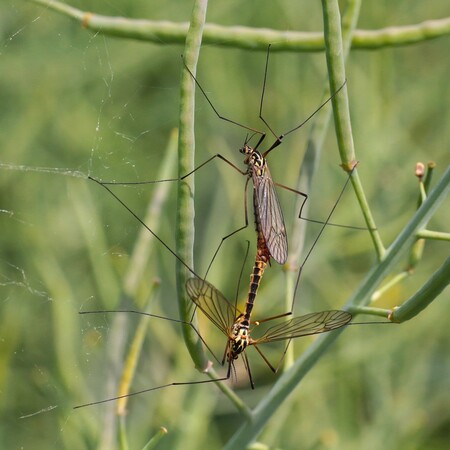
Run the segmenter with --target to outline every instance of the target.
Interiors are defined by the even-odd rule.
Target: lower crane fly
[[[245,351],[247,347],[253,346],[273,372],[277,370],[267,359],[260,349],[259,345],[272,342],[290,340],[295,338],[328,332],[342,327],[350,323],[352,316],[349,312],[338,310],[330,310],[307,314],[273,326],[267,329],[260,337],[253,339],[250,335],[256,327],[265,322],[285,316],[285,314],[254,322],[250,321],[251,309],[251,303],[247,302],[244,313],[240,311],[224,297],[222,293],[207,281],[196,278],[189,278],[186,283],[187,292],[190,298],[203,313],[227,338],[227,342],[222,361],[222,365],[228,360],[228,369],[226,379],[230,378],[234,361],[242,354],[247,371],[250,379],[251,387],[255,388],[253,382],[247,357]]]
[[[202,312],[220,331],[227,339],[222,361],[217,361],[222,365],[228,362],[228,369],[225,377],[215,379],[185,382],[174,382],[146,389],[107,399],[75,406],[74,409],[91,406],[121,399],[173,386],[201,384],[228,380],[231,376],[235,361],[242,355],[243,361],[249,377],[251,387],[254,388],[249,362],[245,351],[248,347],[253,346],[271,370],[276,374],[278,367],[273,366],[259,348],[260,345],[273,342],[290,340],[300,337],[325,333],[348,325],[352,319],[352,314],[342,310],[330,310],[312,313],[290,319],[266,329],[261,336],[254,338],[250,335],[263,323],[283,317],[290,313],[272,317],[257,321],[250,321],[252,302],[247,300],[246,307],[243,312],[225,298],[223,294],[211,284],[205,280],[195,277],[186,280],[186,290],[191,300]],[[125,311],[88,311],[83,313],[112,312],[127,312]],[[198,331],[196,331],[202,341],[206,344]],[[153,317],[153,314],[139,313],[146,315]]]

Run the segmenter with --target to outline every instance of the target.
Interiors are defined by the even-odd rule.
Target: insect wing
[[[286,322],[271,327],[259,338],[254,340],[255,344],[284,340],[322,333],[337,329],[346,325],[351,321],[352,315],[346,311],[336,310],[329,310],[310,314],[294,318]]]
[[[254,204],[257,216],[261,225],[261,229],[271,256],[277,263],[282,264],[286,262],[288,254],[288,246],[286,232],[283,215],[279,201],[268,167],[266,166],[263,176],[253,175],[254,191]]]
[[[235,320],[235,316],[241,314],[215,287],[206,281],[198,278],[189,278],[186,283],[186,289],[188,294],[191,299],[208,318],[212,322],[228,337],[228,331]]]

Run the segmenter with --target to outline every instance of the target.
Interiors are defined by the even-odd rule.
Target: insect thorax
[[[244,145],[239,151],[245,155],[244,164],[248,165],[248,172],[251,176],[253,173],[258,176],[262,176],[266,168],[266,163],[265,159],[259,151],[254,149],[248,145]]]
[[[231,345],[231,355],[233,359],[237,359],[239,354],[245,350],[249,343],[249,324],[247,320],[244,316],[239,316],[236,320],[232,326],[230,335]]]

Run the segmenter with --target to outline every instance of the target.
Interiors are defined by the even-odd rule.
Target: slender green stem
[[[228,398],[236,407],[236,408],[246,419],[251,420],[251,411],[249,407],[245,403],[226,383],[221,382],[217,382],[216,385]],[[219,376],[212,367],[208,369],[207,374],[210,379],[218,379]]]
[[[151,42],[158,44],[183,44],[190,24],[165,21],[136,20],[119,17],[103,16],[83,11],[54,0],[29,0],[34,3],[39,4],[74,19],[90,30],[108,35]],[[214,24],[206,24],[204,31],[203,40],[205,44],[253,50],[266,51],[269,44],[278,43],[272,48],[272,52],[322,52],[325,46],[322,32],[304,32],[282,31],[265,28],[261,29],[238,26],[227,27]],[[355,30],[351,44],[353,49],[377,49],[385,47],[409,45],[445,36],[450,35],[450,17],[441,19],[425,21],[418,24],[386,28],[377,30]]]
[[[351,299],[347,305],[367,305],[370,301],[370,297],[378,286],[387,275],[400,258],[410,247],[416,238],[416,232],[428,221],[439,206],[447,197],[450,190],[450,166],[446,171],[426,200],[416,212],[410,221],[387,250],[385,258],[377,265],[372,269],[363,281],[355,296]]]
[[[179,160],[179,175],[192,172],[194,165],[195,144],[194,127],[194,121],[195,85],[189,73],[183,66],[181,84],[180,109]],[[194,222],[194,177],[192,176],[180,182],[178,187],[177,228],[177,253],[189,266],[193,268],[193,253],[195,229]],[[202,32],[206,15],[207,0],[196,0],[193,9],[191,24],[186,40],[184,60],[194,77],[201,44]],[[206,356],[201,342],[190,326],[185,325],[182,330],[186,345],[198,370],[206,372],[211,379],[218,378]],[[185,285],[187,280],[190,275],[184,266],[177,259],[177,290],[179,302],[180,318],[188,323],[191,318],[193,302],[187,297]],[[245,416],[249,417],[248,410],[236,394],[221,382],[217,382],[218,386]]]
[[[422,287],[419,291],[418,291],[400,306],[390,310],[380,308],[361,306],[351,306],[346,309],[353,314],[366,314],[385,317],[394,322],[399,323],[409,320],[416,316],[432,302],[450,283],[450,256],[443,264]]]
[[[433,240],[437,240],[450,241],[450,233],[442,232],[427,230],[421,230],[417,232],[417,237],[420,238]]]
[[[181,77],[180,102],[179,140],[178,151],[179,155],[178,172],[180,176],[193,170],[195,157],[194,109],[195,103],[195,85],[189,73],[181,63],[182,71]],[[192,269],[194,265],[193,251],[195,230],[194,219],[195,214],[194,207],[194,177],[192,176],[178,183],[177,219],[176,232],[176,248],[178,256]],[[186,37],[186,41],[184,57],[185,64],[190,68],[191,72],[195,74],[202,38],[202,34],[206,16],[207,0],[195,0],[193,8],[190,27]],[[180,317],[183,321],[190,322],[193,302],[187,296],[185,287],[189,274],[184,265],[177,259],[176,265],[177,289]],[[184,340],[197,369],[203,372],[209,367],[209,362],[203,350],[202,343],[191,328],[186,324],[183,328]]]
[[[168,430],[164,427],[161,427],[157,433],[146,443],[142,450],[150,450],[156,447],[156,446],[161,440],[163,438],[168,434]]]
[[[181,80],[179,142],[179,176],[193,171],[194,167],[195,144],[194,125],[195,84],[190,73],[183,67]],[[177,229],[177,253],[183,261],[193,268],[193,255],[195,228],[194,221],[194,175],[178,183]],[[194,76],[199,55],[203,28],[206,16],[207,0],[196,0],[193,9],[190,29],[187,35],[185,48],[184,61]],[[184,325],[183,330],[184,340],[197,369],[208,374],[212,379],[218,378],[206,356],[201,342],[190,326]],[[178,259],[176,263],[177,281],[177,289],[181,319],[187,322],[191,320],[193,302],[187,296],[185,285],[190,274]],[[221,382],[217,382],[218,386],[243,413],[248,416],[248,411],[234,393]]]
[[[425,21],[418,24],[402,26],[389,27],[377,30],[356,30],[352,43],[352,48],[369,49],[377,49],[385,47],[410,45],[450,34],[450,18],[447,17],[442,19]]]
[[[390,317],[393,322],[403,322],[409,320],[417,315],[431,303],[450,283],[450,256],[444,263],[418,291],[398,308],[395,308]]]
[[[399,283],[410,275],[410,272],[406,271],[402,271],[377,290],[372,294],[370,303],[371,302],[372,303],[376,301],[386,292],[394,286]]]
[[[310,193],[313,180],[319,161],[321,155],[326,134],[329,128],[331,114],[331,110],[328,106],[320,110],[312,120],[312,125],[310,128],[305,155],[302,162],[297,183],[297,189],[302,192]],[[287,282],[286,297],[286,310],[289,311],[292,304],[293,295],[295,295],[295,283],[298,282],[296,266],[303,251],[307,227],[307,223],[296,220],[292,232],[292,238],[291,249],[289,255],[289,261],[287,265],[289,269],[286,273]],[[356,26],[360,12],[361,0],[349,0],[347,7],[342,20],[343,28],[343,35],[344,57],[347,58],[349,53],[352,34]],[[290,345],[286,354],[284,366],[288,367],[293,364],[294,356],[294,346]],[[321,103],[325,102],[330,96],[328,79],[325,84]],[[304,216],[308,218],[309,202],[306,202],[302,211]],[[300,203],[298,202],[296,210],[300,210]]]
[[[336,92],[342,87],[339,93],[332,98],[333,109],[336,135],[343,168],[347,171],[352,170],[355,164],[355,152],[351,124],[347,89],[347,85],[342,86],[346,80],[343,42],[342,38],[340,12],[338,3],[333,0],[322,0],[324,16],[324,32],[326,47],[326,56],[329,76],[330,92]],[[373,242],[375,250],[379,259],[383,258],[385,250],[378,232],[362,187],[357,170],[353,170],[351,178],[352,184],[363,214]]]
[[[392,312],[392,310],[373,307],[363,306],[351,306],[347,308],[347,310],[354,315],[363,314],[373,315],[386,318],[387,319],[391,316]]]
[[[322,151],[323,145],[329,126],[331,115],[331,109],[326,107],[317,113],[313,119],[307,142],[307,146],[299,174],[297,188],[302,192],[310,192],[314,176]],[[349,53],[352,34],[356,25],[360,10],[361,0],[349,0],[345,13],[342,20],[343,31],[344,58],[347,58]],[[289,259],[291,268],[295,267],[296,261],[298,261],[302,252],[306,233],[306,227],[304,223],[297,221],[293,231],[292,248],[290,252]],[[330,97],[329,83],[327,78],[322,99],[322,103]],[[305,215],[308,215],[309,204],[308,201],[303,209]]]
[[[416,267],[422,259],[425,246],[425,241],[424,237],[443,240],[447,240],[450,236],[448,233],[438,232],[429,232],[423,229],[429,224],[425,223],[422,229],[416,232],[416,241],[412,244],[408,261],[404,270],[395,276],[373,294],[371,298],[371,302],[376,301],[380,296],[384,294],[395,285],[411,275],[414,271]],[[426,199],[430,184],[432,172],[436,164],[430,162],[425,181],[424,183],[421,176],[419,176],[419,191],[418,208]]]
[[[129,450],[128,437],[127,438],[126,425],[126,420],[125,416],[121,416],[119,422],[118,436],[119,440],[119,449],[122,450]]]

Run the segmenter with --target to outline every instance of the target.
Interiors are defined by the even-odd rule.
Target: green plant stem
[[[326,107],[318,112],[312,120],[312,125],[308,137],[307,146],[299,174],[297,185],[297,189],[302,192],[310,192],[314,177],[322,151],[325,137],[329,127],[331,115],[331,109]],[[361,0],[349,0],[347,8],[342,20],[343,32],[344,58],[348,57],[350,47],[351,37],[357,22],[359,15]],[[291,269],[295,267],[296,261],[298,261],[302,252],[306,233],[306,227],[304,223],[296,221],[293,232],[292,245],[292,249],[289,255],[289,265]],[[330,95],[329,85],[327,80],[321,102],[322,103],[328,99]],[[309,203],[307,201],[303,209],[305,215],[308,216]],[[296,209],[300,209],[300,204],[298,204]]]
[[[450,256],[444,263],[418,291],[399,307],[394,309],[389,318],[394,322],[403,322],[409,320],[417,315],[431,303],[450,283]]]
[[[416,238],[416,232],[428,221],[439,206],[446,198],[450,190],[450,168],[449,166],[434,189],[426,200],[416,212],[410,221],[387,250],[385,257],[381,262],[372,269],[363,281],[355,296],[348,302],[347,306],[356,305],[367,305],[370,301],[370,297],[376,288],[381,282],[404,253],[409,251],[410,247]]]
[[[342,87],[339,93],[332,98],[335,128],[339,151],[343,168],[348,172],[353,169],[355,162],[355,152],[351,124],[347,89],[347,85],[342,86],[346,82],[345,67],[345,52],[343,47],[340,12],[338,3],[333,0],[322,0],[324,16],[324,32],[326,47],[326,56],[329,76],[330,92],[336,92]],[[385,250],[378,232],[362,187],[362,185],[356,168],[352,173],[351,177],[351,181],[372,239],[373,244],[379,260],[383,258]]]
[[[380,317],[383,317],[387,319],[391,316],[392,312],[392,310],[388,309],[364,306],[352,306],[347,308],[347,310],[354,315],[362,314],[373,315]]]
[[[183,174],[191,172],[194,168],[195,154],[194,112],[195,100],[195,85],[188,71],[181,64],[180,101],[179,138],[178,149],[178,171],[180,178]],[[180,258],[190,267],[194,268],[194,260],[193,255],[195,228],[194,219],[195,214],[194,205],[194,177],[192,176],[178,183],[178,191],[176,229],[176,251]],[[193,8],[190,26],[186,39],[184,58],[185,63],[195,76],[202,38],[202,34],[206,16],[207,0],[195,0]],[[177,292],[181,320],[188,322],[191,320],[193,302],[187,296],[185,285],[190,274],[182,263],[177,259],[176,264]],[[205,372],[210,365],[203,349],[201,342],[190,326],[184,324],[182,328],[185,343],[196,367],[200,371]]]
[[[247,420],[251,420],[251,411],[249,407],[245,403],[226,383],[220,382],[215,383],[219,389],[223,392],[236,407],[236,408]],[[219,378],[219,376],[211,366],[207,372],[208,377],[213,380]]]
[[[163,438],[168,434],[168,430],[164,427],[160,427],[159,431],[148,441],[142,449],[143,450],[151,450],[157,446],[157,445],[161,440]]]
[[[194,124],[195,84],[190,74],[183,66],[181,80],[179,142],[179,165],[178,169],[179,175],[191,172],[194,168],[195,145]],[[189,266],[193,268],[193,254],[195,229],[194,218],[194,175],[178,183],[177,232],[177,253]],[[207,0],[196,0],[193,9],[191,24],[186,40],[184,61],[194,76],[198,59],[201,43],[202,32],[206,15]],[[201,342],[190,326],[184,325],[183,330],[184,339],[189,352],[198,370],[205,372],[212,379],[219,378],[212,368],[212,363],[207,359]],[[176,264],[177,280],[177,289],[179,304],[180,318],[188,323],[191,319],[193,302],[187,296],[185,285],[190,274],[178,259]],[[248,409],[230,388],[219,381],[218,386],[245,416],[249,417]]]
[[[380,308],[361,306],[352,306],[347,309],[353,314],[366,314],[385,317],[393,322],[400,323],[411,319],[417,315],[431,303],[450,283],[450,256],[444,263],[416,293],[407,300],[400,306],[390,310]]]
[[[424,229],[426,230],[421,230],[417,232],[417,237],[420,238],[434,240],[441,240],[449,242],[450,240],[450,233],[433,231]]]
[[[54,0],[30,0],[31,2],[42,5],[52,10],[72,18],[81,23],[87,29],[108,35],[131,39],[142,40],[159,44],[183,44],[189,27],[189,23],[179,23],[167,21],[134,20],[121,17],[115,17],[103,16],[83,11]],[[269,44],[277,43],[272,47],[271,52],[320,52],[325,50],[325,44],[322,32],[303,32],[281,31],[266,28],[261,29],[238,26],[227,27],[214,24],[207,24],[204,29],[203,40],[205,44],[253,50],[266,51]],[[355,30],[351,42],[352,48],[369,50],[387,47],[409,45],[445,36],[450,35],[450,17],[441,19],[425,21],[418,24],[373,30]]]
[[[331,110],[328,106],[320,110],[312,120],[312,125],[309,132],[305,154],[301,166],[297,183],[297,189],[302,192],[310,192],[313,181],[322,151],[326,134],[329,128],[331,114]],[[289,260],[287,266],[289,270],[286,273],[286,298],[285,302],[287,312],[292,306],[296,288],[295,284],[300,281],[297,277],[297,265],[304,248],[307,227],[307,223],[296,220],[293,227],[291,249],[289,253]],[[343,34],[344,58],[346,59],[349,53],[352,34],[356,26],[360,12],[361,0],[349,0],[347,7],[342,20]],[[284,367],[289,367],[294,362],[294,346],[290,345],[286,353]],[[329,85],[327,79],[325,85],[321,103],[325,102],[330,97]],[[302,211],[304,216],[308,218],[309,202],[307,201]],[[296,210],[300,210],[300,202],[297,202]]]
[[[119,440],[119,449],[122,450],[129,450],[128,438],[127,436],[126,429],[126,425],[125,416],[121,416],[119,422],[118,436]]]
[[[295,389],[314,364],[329,348],[343,330],[342,329],[321,335],[307,351],[297,360],[293,366],[278,379],[274,386],[265,398],[254,410],[252,414],[252,421],[243,425],[235,434],[223,449],[228,450],[244,447],[255,439],[269,419],[273,416],[278,408]],[[367,305],[370,300],[370,296],[379,284],[405,254],[409,249],[415,238],[415,233],[429,220],[440,205],[447,197],[450,190],[450,167],[449,167],[428,197],[390,247],[386,251],[385,258],[370,271],[353,296],[347,303],[347,307]]]
[[[395,276],[380,288],[373,293],[371,297],[371,303],[375,302],[386,292],[390,289],[397,284],[398,284],[410,275],[410,272],[404,270]]]

